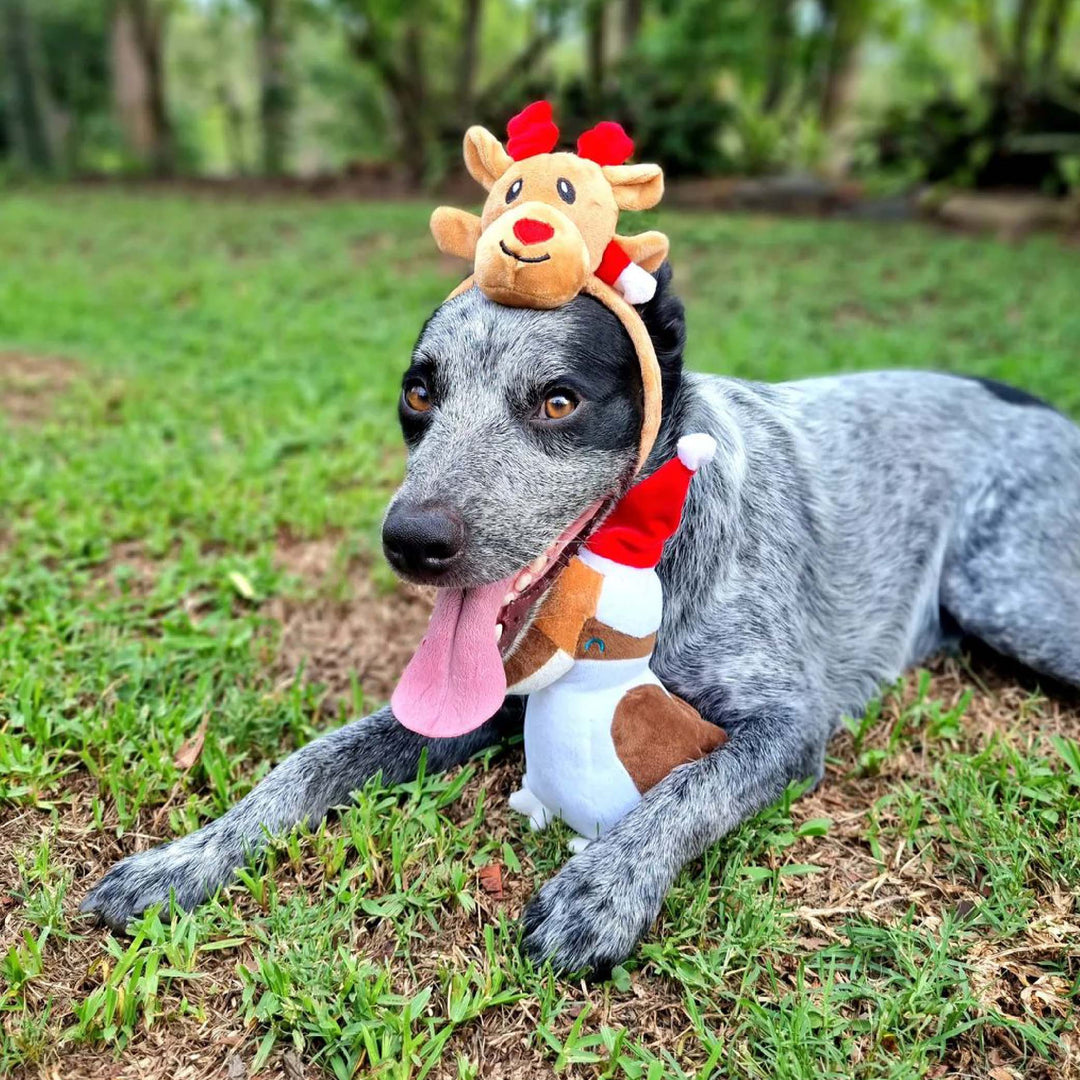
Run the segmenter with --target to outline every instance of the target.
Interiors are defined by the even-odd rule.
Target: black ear
[[[671,289],[673,272],[669,261],[665,261],[656,271],[657,288],[652,300],[638,308],[653,343],[662,374],[664,399],[672,402],[681,379],[683,354],[686,336],[685,314],[684,305]]]

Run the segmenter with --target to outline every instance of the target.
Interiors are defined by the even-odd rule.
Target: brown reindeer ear
[[[604,166],[602,172],[611,185],[619,209],[632,210],[645,210],[653,207],[662,199],[664,187],[662,168],[654,164],[639,164],[635,165],[614,165]]]
[[[466,167],[471,176],[486,190],[490,190],[493,185],[503,174],[512,163],[512,159],[495,136],[482,126],[474,125],[465,133],[463,150]]]
[[[481,231],[481,219],[475,215],[452,207],[439,207],[431,214],[430,227],[439,250],[446,254],[470,260],[475,259],[476,247]]]

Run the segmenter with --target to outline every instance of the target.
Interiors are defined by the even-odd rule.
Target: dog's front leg
[[[301,822],[316,825],[332,807],[348,804],[350,795],[378,772],[389,785],[414,779],[422,752],[426,749],[428,770],[435,774],[463,762],[479,750],[496,742],[504,729],[521,718],[520,700],[510,698],[501,713],[477,730],[459,738],[425,739],[400,726],[388,707],[331,732],[302,747],[274,769],[255,789],[223,816],[191,834],[127,858],[112,867],[84,900],[81,909],[119,930],[151,904],[168,901],[171,893],[179,907],[190,909],[232,879],[237,868],[266,844],[266,835],[283,833]]]
[[[524,948],[535,962],[551,959],[557,968],[569,972],[587,969],[601,975],[627,956],[657,916],[665,894],[683,865],[753,814],[778,800],[790,781],[822,776],[827,732],[824,726],[810,730],[793,716],[754,717],[726,727],[730,741],[700,761],[680,766],[653,788],[631,812],[607,834],[571,859],[532,899],[524,912]]]

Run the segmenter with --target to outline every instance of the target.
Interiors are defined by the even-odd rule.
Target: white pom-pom
[[[615,288],[628,303],[635,305],[646,303],[652,299],[656,291],[657,283],[653,275],[635,263],[629,263],[615,281]]]
[[[681,437],[677,445],[677,454],[679,459],[688,470],[695,472],[713,459],[717,446],[715,439],[706,433],[694,433]]]

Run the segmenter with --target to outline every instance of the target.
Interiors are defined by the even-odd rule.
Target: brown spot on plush
[[[576,659],[609,660],[619,660],[649,657],[655,647],[656,637],[655,633],[642,637],[637,637],[625,634],[593,618],[588,618],[584,624],[578,637],[576,649],[574,654]]]
[[[555,644],[534,625],[527,630],[520,643],[506,660],[504,664],[507,686],[512,691],[514,687],[540,670],[557,652]]]
[[[543,633],[559,648],[573,656],[583,624],[595,614],[603,582],[602,575],[579,559],[574,557],[560,575],[544,600],[534,626]]]
[[[617,756],[631,777],[639,792],[643,795],[679,765],[700,759],[724,743],[728,737],[722,729],[704,720],[691,705],[654,684],[632,688],[619,702],[612,723],[612,734]]]

